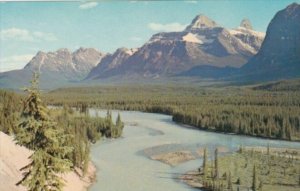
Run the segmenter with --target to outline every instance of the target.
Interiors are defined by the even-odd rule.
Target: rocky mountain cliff
[[[102,58],[100,63],[94,68],[90,72],[87,77],[88,78],[96,78],[100,75],[101,76],[106,74],[107,72],[112,71],[117,72],[117,70],[123,62],[124,62],[138,50],[136,49],[131,49],[123,48],[119,48],[112,54],[108,54]]]
[[[49,52],[47,53],[39,51],[32,59],[23,69],[10,71],[6,72],[0,73],[0,88],[7,88],[16,90],[20,90],[20,88],[29,86],[29,83],[33,72],[40,72],[40,85],[42,89],[51,89],[59,87],[71,85],[71,83],[78,82],[85,78],[92,68],[96,66],[101,60],[104,56],[106,55],[92,48],[81,48],[73,52],[72,52],[67,49],[60,49],[54,52]]]
[[[259,51],[247,64],[242,67],[240,72],[241,78],[245,78],[259,80],[265,79],[266,80],[285,78],[300,77],[300,4],[294,3],[284,9],[278,12],[274,17],[268,26],[266,36],[264,41]]]
[[[204,15],[198,15],[193,20],[182,32],[167,32],[155,34],[140,48],[129,54],[123,53],[121,57],[119,49],[113,54],[102,60],[96,68],[94,68],[88,76],[88,79],[92,79],[105,78],[118,75],[125,76],[140,75],[138,76],[154,78],[162,76],[171,76],[191,69],[196,66],[204,65],[218,67],[239,67],[246,63],[252,56],[256,54],[264,38],[264,33],[259,32],[252,30],[250,21],[243,21],[241,27],[233,30],[225,28],[219,25],[214,21]]]
[[[39,51],[37,54],[24,68],[24,70],[37,71],[44,73],[54,73],[59,74],[63,76],[68,80],[80,80],[84,78],[90,71],[94,67],[98,64],[105,55],[102,53],[92,48],[81,48],[72,53],[67,49],[60,49],[54,52],[49,52],[47,53]]]

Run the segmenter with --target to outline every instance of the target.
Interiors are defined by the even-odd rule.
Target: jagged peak
[[[90,48],[79,47],[81,48],[77,49],[77,51],[84,51],[89,49]]]
[[[65,48],[61,48],[57,50],[56,53],[63,53],[61,52],[67,53],[71,53],[69,49]]]
[[[103,54],[105,54],[101,52],[94,48],[90,48],[80,47],[80,48],[74,51],[73,54],[75,54],[85,52],[97,52]]]
[[[42,51],[38,51],[35,56],[45,55],[46,53]]]
[[[116,50],[114,54],[125,53],[131,55],[138,50],[136,49],[132,49],[134,48],[129,49],[125,47],[120,47],[122,48],[119,48]]]
[[[208,17],[202,14],[201,14],[199,15],[198,15],[193,19],[191,24],[187,26],[186,30],[201,28],[210,28],[217,27],[218,25],[217,23]]]
[[[284,12],[285,12],[289,15],[296,15],[294,14],[299,15],[300,13],[299,14],[300,10],[300,4],[299,4],[295,2],[296,3],[293,3],[287,6],[285,10],[284,8]]]
[[[245,18],[241,21],[240,26],[241,27],[248,29],[253,30],[253,28],[250,20],[246,18]]]
[[[129,50],[129,49],[125,47],[121,47],[117,49],[116,52],[124,52]]]

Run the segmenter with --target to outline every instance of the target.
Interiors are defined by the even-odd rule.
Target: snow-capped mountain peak
[[[242,20],[240,24],[241,25],[239,26],[244,28],[253,30],[252,24],[251,24],[250,20],[245,18],[245,19]]]
[[[216,22],[206,16],[202,14],[198,15],[197,15],[192,21],[190,25],[189,24],[185,30],[187,31],[195,29],[204,28],[211,28],[216,27],[218,26]]]

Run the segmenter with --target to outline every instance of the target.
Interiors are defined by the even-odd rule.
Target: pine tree
[[[228,178],[227,182],[228,180],[227,185],[228,190],[232,190],[233,189],[232,184],[231,176],[231,172],[229,172]]]
[[[124,124],[121,120],[120,114],[118,112],[117,120],[116,121],[116,125],[122,129],[123,129],[124,125]]]
[[[112,114],[108,109],[106,117],[106,129],[107,127],[106,137],[114,137],[115,131],[114,125],[112,119]]]
[[[85,146],[83,161],[83,175],[85,176],[88,170],[89,163],[90,157],[89,159],[90,149],[89,142],[87,142],[86,141]]]
[[[124,124],[121,120],[121,119],[119,112],[116,120],[116,126],[117,130],[118,134],[117,132],[117,137],[119,137],[123,134],[122,133],[124,126]]]
[[[203,165],[202,165],[204,177],[208,176],[207,175],[207,149],[205,148],[203,152]]]
[[[286,135],[287,139],[291,141],[292,139],[292,130],[289,120],[286,124]]]
[[[257,177],[256,170],[256,166],[254,163],[253,172],[252,186],[252,190],[254,191],[257,191]]]
[[[25,175],[16,185],[22,184],[32,191],[45,191],[49,190],[54,191],[61,191],[64,185],[59,174],[69,171],[72,164],[66,157],[72,151],[71,147],[66,146],[67,135],[58,128],[56,123],[49,117],[47,109],[42,103],[38,87],[38,75],[34,74],[31,87],[25,90],[29,94],[26,100],[24,101],[23,110],[21,114],[21,121],[18,126],[20,131],[16,135],[16,139],[17,143],[26,147],[34,151],[30,158],[30,163],[21,169]]]
[[[217,180],[219,177],[218,161],[218,148],[216,148],[215,151],[215,164],[214,168],[215,166],[215,171],[214,175]]]
[[[261,180],[259,186],[259,191],[262,191],[263,189],[263,182]]]

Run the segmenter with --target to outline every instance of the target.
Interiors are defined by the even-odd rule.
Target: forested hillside
[[[87,104],[90,107],[94,107],[127,110],[135,110],[159,113],[163,113],[173,115],[173,121],[190,125],[205,130],[214,131],[271,138],[291,140],[300,140],[300,112],[299,108],[300,104],[300,91],[283,91],[279,92],[259,91],[255,91],[250,88],[244,87],[210,88],[202,88],[194,86],[187,86],[183,87],[173,86],[149,86],[145,87],[139,86],[104,86],[102,87],[68,88],[55,90],[45,95],[45,99],[47,103],[59,106],[66,104],[71,106],[78,107],[83,104]]]

